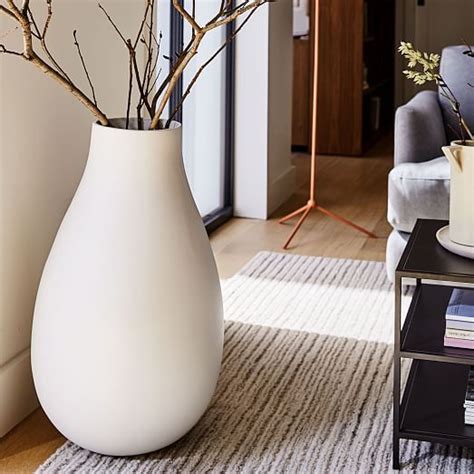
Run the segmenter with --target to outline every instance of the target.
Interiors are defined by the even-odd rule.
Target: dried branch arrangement
[[[428,82],[435,82],[439,87],[440,93],[450,104],[453,112],[457,118],[458,122],[460,139],[464,142],[467,138],[471,140],[474,139],[473,134],[463,117],[461,111],[461,105],[453,92],[441,75],[439,71],[440,61],[440,57],[438,54],[422,52],[415,49],[411,43],[405,42],[400,43],[399,51],[408,62],[408,69],[403,71],[407,78],[413,80],[415,84],[422,85]],[[474,53],[468,45],[468,49],[464,54],[474,58]]]
[[[167,58],[170,62],[169,72],[166,77],[160,80],[159,61],[162,35],[155,33],[156,0],[144,0],[144,14],[135,38],[126,38],[112,16],[99,2],[98,7],[112,27],[128,52],[128,88],[126,102],[126,129],[130,126],[133,114],[137,119],[138,126],[141,130],[145,125],[144,117],[149,117],[149,129],[168,128],[202,72],[234,38],[260,6],[272,0],[221,0],[219,10],[206,24],[199,24],[196,19],[196,0],[192,1],[192,11],[188,12],[183,6],[181,0],[172,0],[172,5],[192,31],[190,40],[175,58]],[[62,86],[86,107],[102,125],[109,126],[109,119],[99,106],[96,93],[79,40],[78,31],[72,31],[72,40],[74,45],[90,90],[86,92],[80,89],[71,77],[57,61],[48,46],[47,37],[53,14],[53,0],[43,0],[46,15],[43,25],[37,22],[29,0],[22,0],[21,6],[19,0],[0,0],[0,13],[10,18],[14,26],[8,33],[19,31],[22,35],[23,49],[19,51],[9,49],[0,42],[0,53],[12,55],[29,62]],[[198,52],[201,43],[207,33],[218,28],[226,26],[245,13],[246,17],[220,47],[203,63],[189,83],[181,99],[166,121],[162,120],[173,91],[181,78],[185,69]],[[146,61],[144,67],[140,67],[137,57],[140,48],[144,48]],[[138,92],[138,99],[134,112],[132,110],[135,87]]]

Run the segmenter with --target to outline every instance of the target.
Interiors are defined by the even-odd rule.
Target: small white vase
[[[450,163],[451,167],[450,202],[450,211],[449,236],[452,241],[459,244],[467,246],[474,246],[474,141],[466,141],[464,146],[460,141],[453,141],[450,146],[443,147],[443,151]]]
[[[41,405],[52,422],[62,434],[83,448],[107,455],[134,455],[156,450],[172,443],[184,435],[202,416],[213,395],[220,368],[223,344],[223,311],[219,279],[207,235],[188,186],[181,155],[181,128],[175,122],[170,130],[138,131],[93,125],[89,159],[79,187],[59,230],[44,270],[36,301],[31,348],[34,382]]]

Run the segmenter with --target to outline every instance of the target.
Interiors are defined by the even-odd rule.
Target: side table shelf
[[[437,285],[420,284],[416,287],[413,297],[401,334],[400,347],[400,356],[407,358],[474,365],[474,350],[448,347],[444,347],[445,319],[445,312],[454,287],[449,287]]]
[[[400,438],[437,442],[449,444],[457,444],[474,447],[474,426],[464,425],[464,411],[463,406],[467,376],[469,368],[465,365],[452,364],[419,360],[414,360],[411,368],[400,411]]]
[[[446,311],[453,289],[465,284],[474,287],[474,262],[449,253],[440,247],[436,240],[436,231],[445,225],[446,221],[418,220],[397,268],[395,283],[395,309],[393,415],[393,469],[399,469],[400,439],[407,439],[465,446],[474,448],[474,426],[464,425],[464,400],[470,364],[474,366],[474,350],[445,347],[444,342]],[[402,328],[402,286],[404,277],[417,281],[412,300]],[[403,358],[411,359],[412,363],[405,388],[401,398],[401,362]],[[426,284],[437,281],[443,284]]]

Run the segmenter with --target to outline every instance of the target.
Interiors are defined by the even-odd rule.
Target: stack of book
[[[469,372],[464,405],[465,411],[464,419],[466,424],[470,425],[474,425],[474,366],[471,366]]]
[[[446,328],[444,340],[444,345],[450,347],[474,349],[474,290],[470,289],[454,289],[450,299],[446,314]]]

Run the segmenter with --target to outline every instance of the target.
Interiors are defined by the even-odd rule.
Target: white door
[[[404,0],[399,2],[399,15],[398,19],[399,25],[399,39],[412,42],[419,50],[438,53],[446,46],[467,43],[474,45],[474,0]],[[401,84],[401,98],[404,103],[415,94],[419,87],[414,86],[411,82],[402,79]],[[400,75],[403,68],[401,61],[398,68]]]

